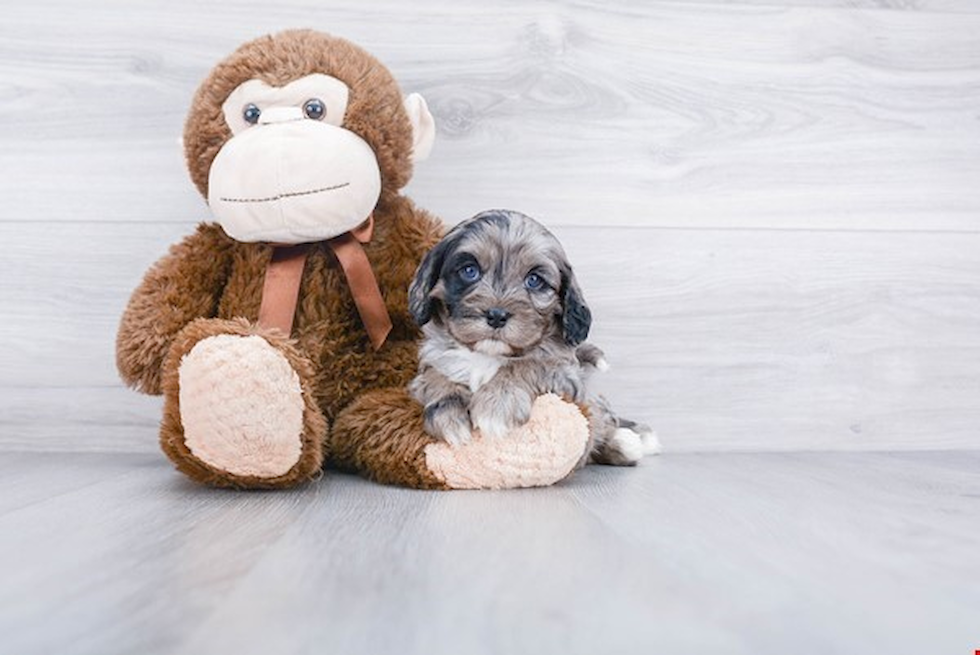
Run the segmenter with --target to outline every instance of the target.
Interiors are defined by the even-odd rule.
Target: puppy
[[[660,449],[650,428],[616,416],[603,398],[587,393],[586,380],[593,371],[607,368],[601,350],[585,342],[592,318],[560,243],[547,229],[529,217],[514,211],[495,210],[484,212],[456,226],[424,257],[409,290],[409,310],[424,332],[418,373],[408,390],[424,408],[425,428],[431,435],[456,445],[468,442],[475,428],[491,439],[505,434],[529,420],[533,399],[548,392],[588,407],[591,433],[590,462],[632,466],[647,453]]]

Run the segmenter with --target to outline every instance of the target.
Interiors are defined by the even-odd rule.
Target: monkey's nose
[[[486,311],[486,320],[489,325],[494,328],[500,328],[504,326],[512,315],[511,313],[501,308],[492,308]]]
[[[303,120],[304,116],[300,107],[285,107],[273,106],[262,110],[258,120],[260,124],[265,125]]]

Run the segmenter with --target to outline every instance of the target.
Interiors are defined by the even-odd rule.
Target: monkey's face
[[[310,31],[288,31],[247,43],[217,66],[199,90],[185,129],[185,147],[191,173],[225,232],[238,241],[292,244],[330,239],[355,228],[369,217],[383,192],[394,192],[408,180],[412,162],[423,158],[430,149],[434,130],[432,119],[422,98],[414,94],[404,99],[389,72],[368,54],[347,41]]]
[[[349,92],[345,83],[325,74],[312,74],[275,88],[259,80],[249,80],[235,89],[222,106],[223,116],[233,135],[220,150],[212,163],[209,176],[209,204],[226,232],[237,241],[252,242],[300,243],[331,238],[357,227],[372,212],[381,192],[380,170],[372,148],[360,137],[343,126]]]

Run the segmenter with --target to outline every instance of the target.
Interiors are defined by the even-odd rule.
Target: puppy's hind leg
[[[592,444],[590,462],[594,463],[621,466],[633,466],[647,454],[655,454],[660,452],[660,445],[654,432],[648,426],[617,417],[604,397],[597,396],[589,403],[590,417],[590,429],[592,433]]]
[[[662,447],[656,433],[650,426],[627,419],[619,418],[619,429],[624,429],[637,434],[640,438],[643,448],[644,455],[654,455],[662,453]]]

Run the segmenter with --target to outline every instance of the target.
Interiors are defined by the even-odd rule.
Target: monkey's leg
[[[549,394],[536,399],[529,423],[500,438],[485,439],[476,434],[470,443],[455,447],[432,438],[423,431],[423,409],[401,387],[364,393],[338,415],[329,439],[330,461],[341,468],[354,471],[382,483],[429,489],[457,489],[534,487],[554,484],[572,473],[587,450],[589,439],[588,422],[577,406]]]
[[[164,363],[163,386],[165,401],[160,437],[162,449],[181,471],[197,481],[217,486],[243,488],[281,488],[296,485],[317,475],[322,464],[326,422],[312,395],[313,368],[307,358],[282,334],[252,325],[245,320],[196,319],[178,334]]]

